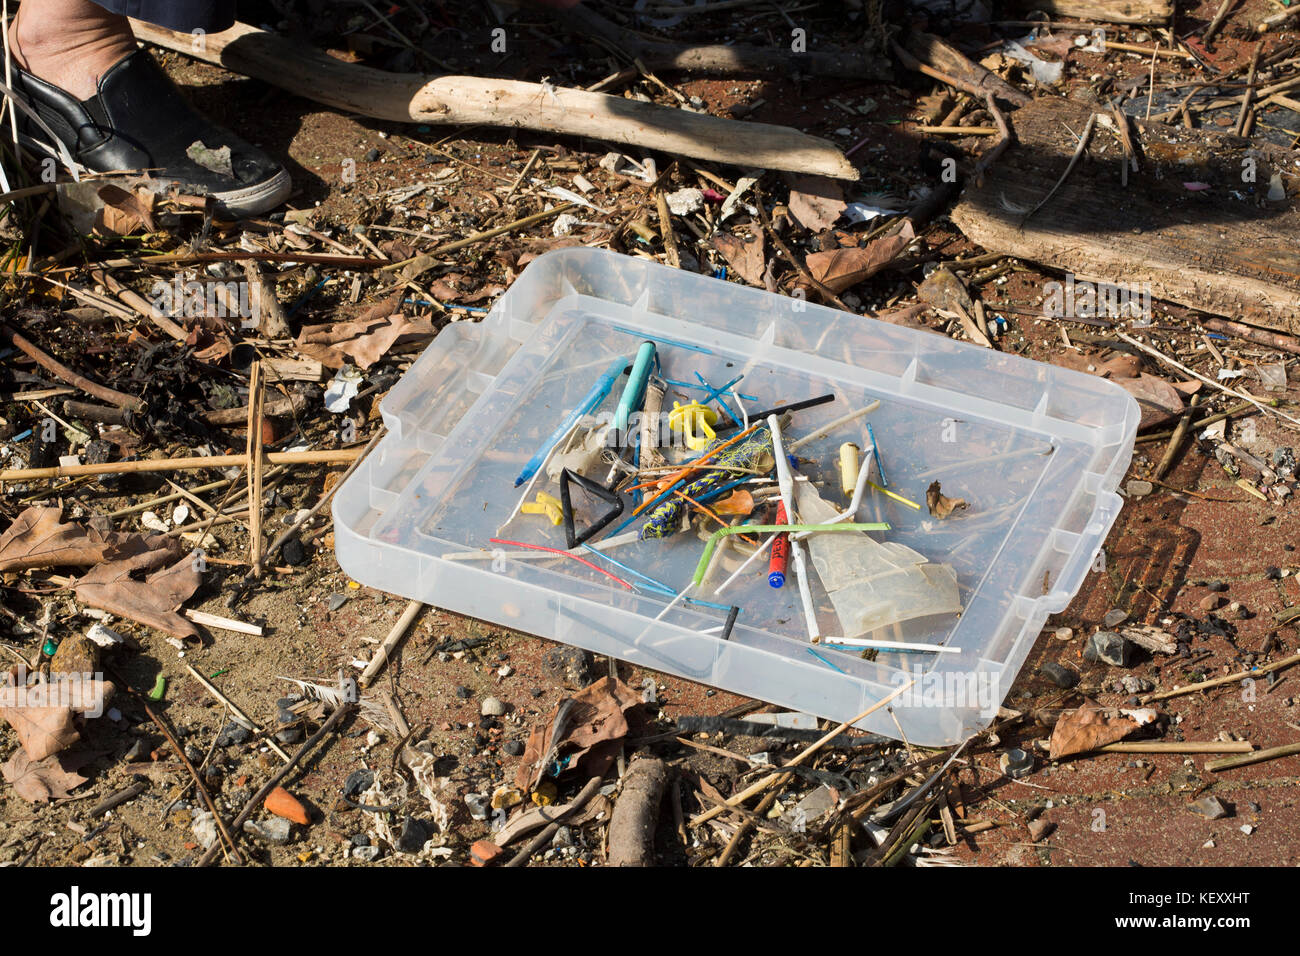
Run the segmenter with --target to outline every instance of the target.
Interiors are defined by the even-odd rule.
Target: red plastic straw
[[[567,551],[538,545],[503,539],[491,538],[489,543],[511,546],[550,553],[571,558],[602,574],[631,591],[635,590],[629,583],[587,560],[577,555],[572,554]]]

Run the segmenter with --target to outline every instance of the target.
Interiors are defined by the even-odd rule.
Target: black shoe
[[[148,170],[159,179],[176,181],[183,192],[213,196],[224,213],[238,217],[262,214],[281,204],[290,195],[291,181],[281,164],[232,133],[206,119],[186,101],[171,80],[144,50],[137,50],[110,68],[100,78],[96,95],[84,101],[14,66],[13,87],[56,134],[77,162],[93,172]],[[20,111],[24,136],[38,145],[50,136]],[[229,165],[223,164],[224,147],[229,147]]]

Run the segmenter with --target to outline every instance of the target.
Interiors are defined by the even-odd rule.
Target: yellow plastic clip
[[[673,409],[669,414],[669,426],[671,430],[681,432],[689,449],[699,451],[708,447],[716,437],[711,426],[717,422],[718,415],[712,408],[693,401],[684,406],[674,400]]]
[[[544,492],[538,492],[536,496],[536,503],[526,502],[521,507],[521,513],[545,515],[551,519],[552,524],[558,526],[563,522],[563,512],[561,502],[554,497]]]

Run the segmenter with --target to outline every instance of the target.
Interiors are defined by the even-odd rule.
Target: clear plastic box
[[[1115,489],[1130,460],[1140,409],[1125,391],[1103,379],[612,253],[568,248],[534,260],[482,321],[447,325],[382,403],[389,433],[334,497],[335,541],[340,567],[360,582],[432,605],[834,720],[847,721],[910,681],[907,691],[883,708],[857,726],[931,747],[958,742],[990,723],[1049,614],[1062,611],[1078,590],[1122,505]],[[632,356],[644,337],[681,343],[659,347],[670,378],[691,379],[695,370],[715,385],[746,372],[737,389],[758,398],[749,411],[834,392],[835,402],[796,413],[786,432],[788,442],[878,397],[877,411],[800,449],[809,476],[838,492],[837,448],[844,441],[863,442],[864,421],[871,421],[890,489],[923,504],[919,512],[870,491],[857,520],[891,522],[879,540],[896,541],[956,570],[963,609],[959,615],[914,623],[896,636],[958,649],[955,654],[880,652],[873,661],[847,650],[809,645],[795,583],[770,589],[764,563],[713,600],[742,608],[728,641],[718,633],[727,611],[681,604],[655,622],[671,598],[647,591],[634,593],[570,558],[516,559],[516,549],[488,544],[521,497],[513,479],[615,356]],[[689,582],[703,544],[690,532],[669,539],[625,545],[611,555],[679,591]],[[563,531],[541,517],[523,516],[504,529],[504,538],[564,549]],[[924,507],[926,487],[934,480],[971,507],[941,522]],[[837,633],[834,612],[814,577],[813,588],[824,633]],[[493,553],[482,561],[444,558],[479,549]]]

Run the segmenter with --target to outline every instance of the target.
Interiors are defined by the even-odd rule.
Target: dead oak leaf
[[[68,754],[52,755],[40,760],[32,760],[25,751],[20,749],[0,768],[5,780],[11,784],[16,794],[29,802],[38,803],[69,797],[71,791],[89,779],[76,772],[77,758]]]
[[[810,254],[806,259],[806,266],[815,279],[837,294],[862,281],[889,265],[907,246],[915,237],[910,223],[905,223],[898,234],[875,239],[863,247],[843,248]]]
[[[1154,710],[1115,710],[1102,708],[1094,702],[1088,701],[1083,707],[1062,713],[1055,724],[1049,744],[1049,756],[1053,761],[1065,756],[1091,751],[1122,739],[1140,727],[1153,721],[1156,715]]]
[[[420,337],[432,335],[434,330],[430,321],[412,319],[400,313],[401,297],[400,293],[369,308],[355,319],[344,322],[305,326],[301,329],[296,344],[300,353],[331,368],[339,368],[351,362],[364,370],[374,364],[396,345]]]
[[[827,177],[811,176],[796,176],[791,183],[788,207],[791,215],[807,230],[816,233],[829,229],[840,217],[847,205],[843,197],[843,189],[840,183]]]
[[[710,237],[710,243],[724,258],[732,270],[746,283],[756,286],[763,286],[765,266],[764,244],[762,236],[747,241],[728,233],[719,232]]]
[[[549,750],[564,762],[565,771],[571,770],[580,764],[588,775],[602,776],[616,758],[624,740],[640,712],[635,709],[642,703],[641,696],[628,685],[616,679],[604,677],[585,688],[574,696],[561,727],[555,726],[561,705],[553,709],[545,722],[534,726],[515,778],[515,786],[520,789],[528,789],[537,775],[537,765]],[[556,740],[547,740],[551,733],[556,733]]]
[[[41,760],[64,749],[81,738],[73,718],[79,713],[96,716],[102,713],[104,703],[114,692],[113,684],[98,678],[49,682],[19,683],[23,671],[16,669],[6,673],[0,686],[0,715],[13,729],[24,752],[33,760]]]
[[[968,502],[961,498],[950,498],[942,494],[940,482],[936,480],[927,488],[926,497],[927,506],[930,514],[940,519],[946,519],[955,511],[968,508]]]
[[[103,534],[76,524],[63,522],[60,507],[31,507],[20,513],[0,540],[0,571],[13,571],[61,566],[82,566],[100,563],[124,537],[113,533]]]
[[[179,542],[159,536],[137,539],[118,559],[100,564],[74,582],[73,589],[78,599],[86,604],[150,626],[179,638],[198,637],[197,628],[173,610],[190,597],[201,583],[201,575]],[[136,576],[142,573],[148,573],[142,580]]]

